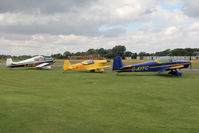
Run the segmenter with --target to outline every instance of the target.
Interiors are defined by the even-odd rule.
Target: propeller
[[[190,69],[192,69],[192,62],[190,58]]]

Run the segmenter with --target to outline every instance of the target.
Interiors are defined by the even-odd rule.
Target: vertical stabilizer
[[[64,63],[63,69],[64,71],[69,70],[71,65],[69,60],[65,60]]]
[[[120,56],[116,56],[118,57],[114,57],[113,66],[112,70],[118,70],[125,65],[122,63],[122,60]]]
[[[13,61],[12,62],[12,58],[7,58],[6,62],[6,66],[11,66]]]

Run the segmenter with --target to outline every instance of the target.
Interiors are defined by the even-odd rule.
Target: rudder
[[[69,69],[71,65],[69,60],[65,60],[64,63],[63,69],[64,71],[69,70]]]
[[[11,66],[13,61],[12,62],[12,58],[7,58],[6,63],[7,68],[9,66]]]
[[[114,57],[113,66],[112,70],[115,71],[113,70],[118,70],[125,65],[122,63],[122,60],[120,56],[116,56],[118,57]]]

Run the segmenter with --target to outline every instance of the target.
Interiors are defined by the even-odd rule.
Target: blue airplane
[[[112,70],[118,72],[118,73],[123,72],[162,72],[169,71],[168,75],[169,74],[177,76],[181,76],[182,74],[182,72],[177,71],[177,69],[181,69],[191,67],[191,61],[184,61],[176,60],[175,58],[169,57],[161,57],[153,61],[143,63],[132,65],[124,65],[120,56],[116,56],[118,57],[115,57],[113,62],[113,66]]]

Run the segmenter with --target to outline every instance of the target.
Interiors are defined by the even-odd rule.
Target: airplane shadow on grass
[[[172,75],[165,73],[149,73],[151,74],[147,73],[118,73],[115,75],[120,76],[148,76],[146,77],[150,76],[154,76],[152,77],[157,76],[170,78],[173,77],[181,77],[183,76],[178,76]]]
[[[184,76],[179,76],[171,75],[167,73],[142,73],[136,72],[138,73],[116,73],[115,76],[127,77],[136,76],[147,76],[147,77],[151,76],[155,77],[154,76],[166,77],[168,78],[175,77],[182,77]],[[62,71],[63,74],[79,74],[77,73],[82,74],[106,74],[109,72],[104,71],[103,73],[97,72],[81,71]],[[45,71],[49,71],[50,70],[35,69],[37,68],[9,68],[9,70],[14,71],[28,71],[26,70],[31,71],[29,70],[33,71],[31,70],[42,71],[40,70]],[[51,69],[50,71],[53,71],[55,69]]]
[[[87,74],[104,74],[108,72],[91,72],[84,70],[86,71],[81,70],[83,71],[80,70],[78,71],[63,71],[64,74],[71,73],[69,74],[74,73],[80,73],[84,74],[82,73]]]
[[[48,69],[39,69],[32,67],[34,68],[28,68],[22,67],[24,68],[20,67],[22,68],[8,68],[8,70],[18,71],[31,70],[35,70],[40,71],[40,70],[44,71],[48,71]],[[51,68],[51,70],[52,70],[52,69]]]

